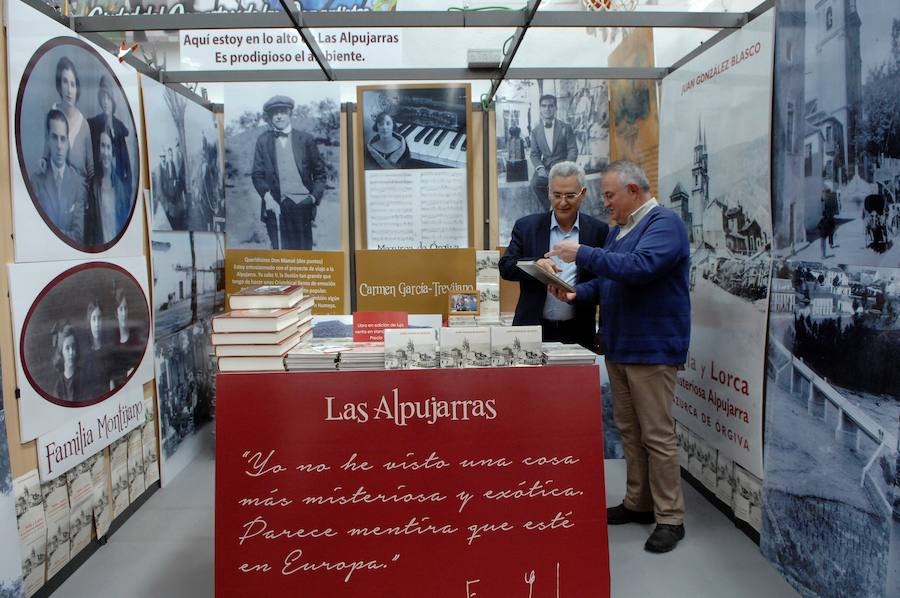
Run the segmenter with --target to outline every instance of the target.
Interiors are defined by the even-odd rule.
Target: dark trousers
[[[530,186],[539,204],[544,211],[549,211],[551,206],[550,205],[549,192],[548,188],[549,182],[547,176],[534,174],[530,182]]]
[[[578,343],[592,350],[593,331],[586,331],[583,326],[579,326],[576,319],[561,321],[546,320],[541,317],[540,322],[542,329],[542,340],[548,342]]]
[[[304,201],[298,204],[285,196],[281,204],[281,249],[288,249],[311,250],[313,245],[312,228],[315,206],[311,201]]]

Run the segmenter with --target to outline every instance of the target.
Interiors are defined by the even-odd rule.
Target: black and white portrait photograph
[[[571,79],[567,80],[532,79],[504,81],[496,95],[497,135],[497,153],[499,228],[499,243],[504,246],[508,244],[513,225],[518,218],[531,214],[550,210],[548,174],[554,164],[564,161],[576,162],[586,170],[588,193],[580,209],[604,221],[609,219],[603,204],[600,186],[600,172],[609,161],[609,145],[608,90],[606,80]]]
[[[226,87],[225,140],[225,174],[228,247],[234,249],[338,250],[341,246],[341,207],[339,201],[339,167],[340,145],[339,95],[336,87],[316,84],[275,83],[266,85],[232,84]]]
[[[25,374],[37,392],[47,400],[60,405],[87,405],[102,401],[124,385],[142,362],[149,335],[149,314],[147,302],[140,285],[126,269],[90,263],[69,270],[50,283],[37,298],[25,320],[21,342],[23,367]]]
[[[167,336],[191,324],[221,311],[224,307],[224,234],[175,231],[171,232],[154,232],[151,240],[153,271],[155,334],[159,337]]]
[[[17,375],[20,389],[20,432],[23,438],[49,437],[48,432],[62,433],[64,425],[95,425],[98,417],[114,414],[125,399],[140,393],[140,385],[152,377],[152,363],[147,350],[151,335],[146,266],[143,257],[95,261],[16,264],[10,266],[10,295],[14,328]]]
[[[146,120],[152,124],[147,131],[148,157],[152,195],[150,223],[154,231],[183,230],[214,232],[225,232],[224,177],[218,124],[213,112],[154,80],[142,77],[143,104]]]
[[[463,168],[467,166],[468,134],[467,127],[469,110],[466,88],[462,85],[439,87],[428,85],[419,85],[361,91],[361,131],[364,143],[364,170],[375,170],[449,168]]]
[[[873,0],[866,2],[818,2],[813,8],[801,0],[790,0],[780,4],[777,36],[780,41],[775,54],[775,99],[773,117],[773,201],[776,255],[794,260],[818,261],[828,265],[849,264],[889,267],[900,267],[900,126],[896,115],[900,112],[900,4],[891,0]]]
[[[95,254],[108,251],[121,241],[133,220],[140,181],[138,124],[128,97],[134,93],[135,83],[133,71],[113,68],[99,50],[78,38],[62,36],[51,39],[29,54],[15,99],[14,143],[18,169],[32,211],[21,205],[25,197],[15,197],[17,261],[66,257],[66,252],[50,254],[54,244],[42,247],[39,240],[49,237],[41,233],[41,228],[68,247],[68,257],[76,257],[75,251]],[[36,221],[28,219],[29,214],[37,214],[44,224],[38,229]],[[133,247],[120,249],[136,255]],[[16,63],[27,56],[16,54]]]
[[[761,550],[804,596],[824,595],[833,587],[845,588],[847,595],[896,595],[898,587],[885,589],[891,559],[891,538],[900,534],[894,499],[900,414],[900,376],[895,362],[900,346],[900,269],[862,266],[831,266],[825,262],[777,261],[774,267],[767,356],[765,504]],[[828,550],[821,549],[826,538]]]

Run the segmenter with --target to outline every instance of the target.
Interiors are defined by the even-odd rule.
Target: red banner
[[[539,598],[609,597],[609,583],[599,378],[596,366],[481,369],[219,375],[217,395],[216,517],[216,596],[408,597],[412,596],[485,598],[515,596]]]

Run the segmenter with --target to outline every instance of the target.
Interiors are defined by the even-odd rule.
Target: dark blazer
[[[58,194],[52,166],[49,161],[43,173],[39,172],[31,178],[33,192],[41,209],[45,215],[62,234],[79,243],[91,242],[85,239],[84,229],[87,188],[85,180],[70,164],[66,165]]]
[[[306,133],[292,129],[290,134],[293,147],[295,162],[304,185],[315,198],[317,206],[324,193],[327,179],[325,166],[320,156],[315,139]],[[254,187],[262,199],[267,191],[272,195],[276,203],[282,201],[275,149],[275,138],[273,131],[269,130],[261,134],[257,140],[251,177]]]
[[[115,168],[128,191],[133,193],[133,180],[131,168],[131,161],[128,150],[126,139],[129,135],[129,130],[121,120],[114,116],[112,118],[113,141],[113,155],[115,162]],[[96,169],[100,162],[99,152],[100,136],[101,132],[107,128],[107,119],[105,114],[101,113],[87,119],[91,134],[92,142],[93,162]]]
[[[505,280],[520,281],[520,296],[515,310],[514,325],[535,325],[540,323],[547,294],[546,286],[515,266],[518,260],[536,260],[542,258],[549,249],[551,211],[526,216],[517,220],[513,228],[509,245],[499,263],[500,274]],[[592,247],[603,247],[609,230],[606,224],[584,213],[579,214],[579,243]],[[584,331],[583,342],[590,343],[593,339],[596,308],[596,304],[583,304],[575,303],[575,317]],[[579,267],[576,271],[576,281],[580,283],[595,279],[594,275]]]
[[[531,148],[530,155],[532,163],[535,168],[542,165],[546,169],[548,174],[551,167],[555,164],[562,161],[575,161],[577,157],[577,147],[575,134],[573,128],[566,122],[556,119],[554,127],[554,147],[551,153],[546,137],[543,122],[539,121],[537,126],[531,131]]]
[[[91,180],[87,188],[88,192],[85,208],[84,223],[84,239],[86,244],[93,245],[102,245],[112,240],[103,237],[101,208],[102,186],[102,179],[98,170],[95,177]],[[114,238],[121,232],[131,211],[131,201],[130,190],[118,175],[114,172],[111,177],[112,185],[115,198],[115,233]],[[173,227],[176,223],[172,221]]]

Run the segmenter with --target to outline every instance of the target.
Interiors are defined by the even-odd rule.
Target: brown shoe
[[[646,512],[634,511],[625,507],[624,503],[615,507],[607,508],[607,521],[608,525],[618,525],[632,523],[651,524],[655,522],[655,517],[653,512]]]
[[[684,538],[685,534],[684,526],[681,524],[677,525],[665,524],[657,524],[653,532],[646,542],[644,547],[646,551],[657,553],[663,553],[668,552],[675,548],[679,541]]]

